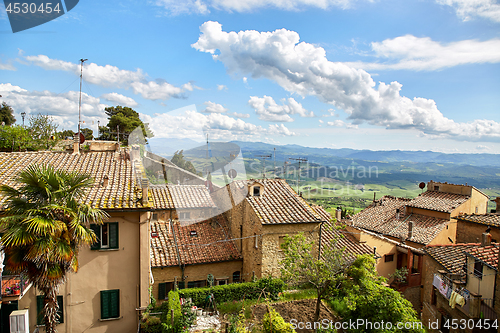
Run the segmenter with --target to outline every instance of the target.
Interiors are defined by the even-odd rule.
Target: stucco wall
[[[470,291],[483,296],[481,298],[494,298],[495,282],[496,273],[497,272],[485,265],[483,265],[482,278],[480,279],[473,274],[474,268],[474,264],[475,260],[469,256],[467,256],[467,265],[468,273],[467,284],[466,288]]]
[[[119,250],[91,250],[87,247],[81,249],[79,256],[79,272],[70,274],[66,283],[60,287],[58,295],[62,295],[64,304],[64,323],[57,326],[58,332],[137,332],[138,316],[136,308],[147,305],[148,300],[149,274],[149,242],[146,242],[145,246],[141,251],[139,243],[141,233],[150,232],[145,213],[142,218],[144,224],[140,224],[141,217],[139,213],[113,213],[108,222],[119,222]],[[120,289],[120,318],[115,320],[101,321],[100,290]],[[36,321],[36,297],[37,293],[33,288],[19,301],[19,310],[29,306],[30,320],[30,332],[35,329]],[[140,260],[147,252],[147,258],[145,266]],[[146,280],[146,285],[140,284]],[[42,327],[40,332],[45,332]]]
[[[457,243],[456,238],[456,233],[457,225],[456,220],[452,219],[451,220],[428,245],[445,245],[455,243]]]
[[[457,243],[481,243],[482,233],[484,233],[488,226],[482,224],[458,220],[457,223]],[[500,241],[500,228],[492,226],[490,233],[493,240]]]

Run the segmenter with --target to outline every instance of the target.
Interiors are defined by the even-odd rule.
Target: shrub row
[[[209,295],[213,294],[215,300],[218,304],[231,301],[238,301],[244,299],[270,298],[272,300],[277,300],[285,285],[283,281],[279,279],[268,278],[264,278],[254,282],[250,282],[217,286],[212,287],[183,289],[178,291],[181,298],[191,298],[194,304],[199,307],[204,307]],[[170,293],[169,295],[169,302],[170,300]]]

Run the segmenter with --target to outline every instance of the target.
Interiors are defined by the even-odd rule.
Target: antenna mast
[[[269,154],[267,155],[256,155],[256,156],[261,158],[263,161],[263,178],[266,178],[265,171],[266,170],[265,167],[265,160],[272,157],[273,156]]]
[[[78,130],[78,151],[80,151],[80,145],[81,127],[81,113],[82,95],[82,91],[83,71],[83,63],[89,59],[82,59],[84,58],[80,59],[81,65],[80,85],[79,104],[79,111]]]
[[[274,173],[274,178],[278,178],[276,176],[276,148],[274,148],[274,170],[273,175]]]
[[[298,168],[297,185],[297,194],[301,195],[300,194],[300,183],[301,171],[300,166],[301,162],[307,162],[308,160],[304,158],[288,158],[292,160],[298,161]]]

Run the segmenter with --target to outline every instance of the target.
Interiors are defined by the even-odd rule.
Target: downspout
[[[322,236],[322,228],[323,224],[327,221],[322,221],[320,225],[319,236],[319,240],[318,244],[319,242],[318,249],[318,260],[322,259],[321,258],[321,252]]]
[[[172,220],[170,218],[169,224],[170,222],[170,227],[172,231],[177,258],[179,263],[179,268],[180,266],[182,277],[181,275],[181,279],[184,283],[185,281],[185,269],[184,265],[182,265],[180,254],[178,247],[178,246]]]

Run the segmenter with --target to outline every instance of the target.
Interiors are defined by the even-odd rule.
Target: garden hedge
[[[285,285],[283,281],[279,279],[268,278],[264,278],[254,282],[250,282],[224,285],[211,287],[183,289],[178,291],[180,298],[191,298],[194,304],[199,307],[204,307],[208,296],[213,293],[215,301],[218,304],[230,301],[239,301],[243,299],[253,299],[269,297],[272,300],[277,300],[279,295],[283,290]]]

